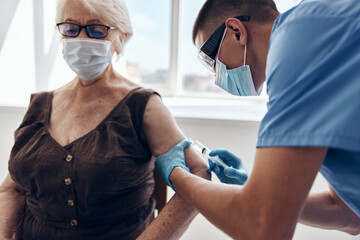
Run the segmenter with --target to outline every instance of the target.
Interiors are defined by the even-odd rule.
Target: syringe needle
[[[229,167],[228,165],[223,162],[219,156],[209,156],[210,150],[198,141],[195,141],[193,144],[194,146],[197,150],[198,151],[204,155],[211,161],[225,168]]]

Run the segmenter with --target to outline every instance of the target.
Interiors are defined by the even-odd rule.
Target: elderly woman
[[[63,239],[159,239],[175,239],[181,236],[197,213],[186,201],[176,194],[163,209],[154,221],[154,162],[152,157],[166,152],[184,137],[158,95],[155,91],[142,88],[115,72],[111,62],[112,56],[121,52],[132,32],[126,8],[121,0],[59,0],[56,19],[59,30],[62,35],[64,59],[77,76],[65,86],[50,92],[37,93],[32,95],[28,110],[20,126],[15,133],[15,142],[9,161],[9,174],[1,186],[0,195],[0,239]],[[205,171],[206,166],[191,149],[186,153],[189,169],[204,177],[208,177]]]

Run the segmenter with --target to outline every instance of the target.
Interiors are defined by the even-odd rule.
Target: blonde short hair
[[[80,1],[87,9],[107,22],[112,26],[117,27],[122,34],[119,35],[127,34],[128,40],[133,34],[131,23],[129,17],[128,11],[125,4],[123,0],[71,0],[72,1]],[[62,22],[64,17],[64,9],[67,1],[71,1],[69,0],[58,0],[57,5],[56,17],[55,18],[56,23]],[[122,38],[122,36],[119,37]]]

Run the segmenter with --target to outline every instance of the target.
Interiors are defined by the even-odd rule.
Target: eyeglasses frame
[[[68,37],[74,37],[72,38],[78,37],[81,32],[82,28],[85,28],[85,31],[88,37],[91,38],[99,39],[106,38],[110,29],[118,29],[117,27],[113,27],[101,24],[97,24],[81,25],[69,22],[61,22],[56,24],[61,35]],[[80,29],[76,36],[68,36],[62,33],[60,29],[60,25],[64,25],[62,24],[70,24],[75,25],[79,27],[80,27]],[[107,29],[106,35],[103,37],[96,37],[90,36],[90,33],[88,27],[90,27],[91,26],[99,26],[106,27]]]
[[[201,47],[198,54],[198,57],[205,67],[212,71],[215,64],[215,58],[218,52],[220,45],[223,40],[224,34],[224,32],[226,28],[226,24],[224,22],[222,25],[217,28],[214,32],[205,42]],[[233,17],[241,21],[247,21],[251,20],[249,15],[245,15],[241,16]]]

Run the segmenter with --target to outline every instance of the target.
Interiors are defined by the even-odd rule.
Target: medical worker
[[[260,125],[253,170],[244,186],[211,182],[192,175],[185,166],[184,153],[191,141],[183,140],[171,150],[157,158],[157,166],[163,177],[177,192],[195,206],[207,219],[234,239],[292,239],[297,222],[320,228],[338,230],[354,235],[360,234],[360,5],[358,0],[305,0],[285,13],[279,15],[273,0],[208,0],[204,4],[194,25],[193,39],[199,51],[200,60],[216,74],[215,84],[234,95],[245,96],[258,95],[266,79],[268,97],[268,111]],[[214,150],[210,155],[218,155],[227,163],[235,167],[225,169],[211,163],[211,169],[215,171],[224,183],[236,178],[233,170],[242,165],[238,158],[226,150]],[[318,171],[329,182],[329,191],[308,195]],[[239,170],[238,179],[242,177]]]

